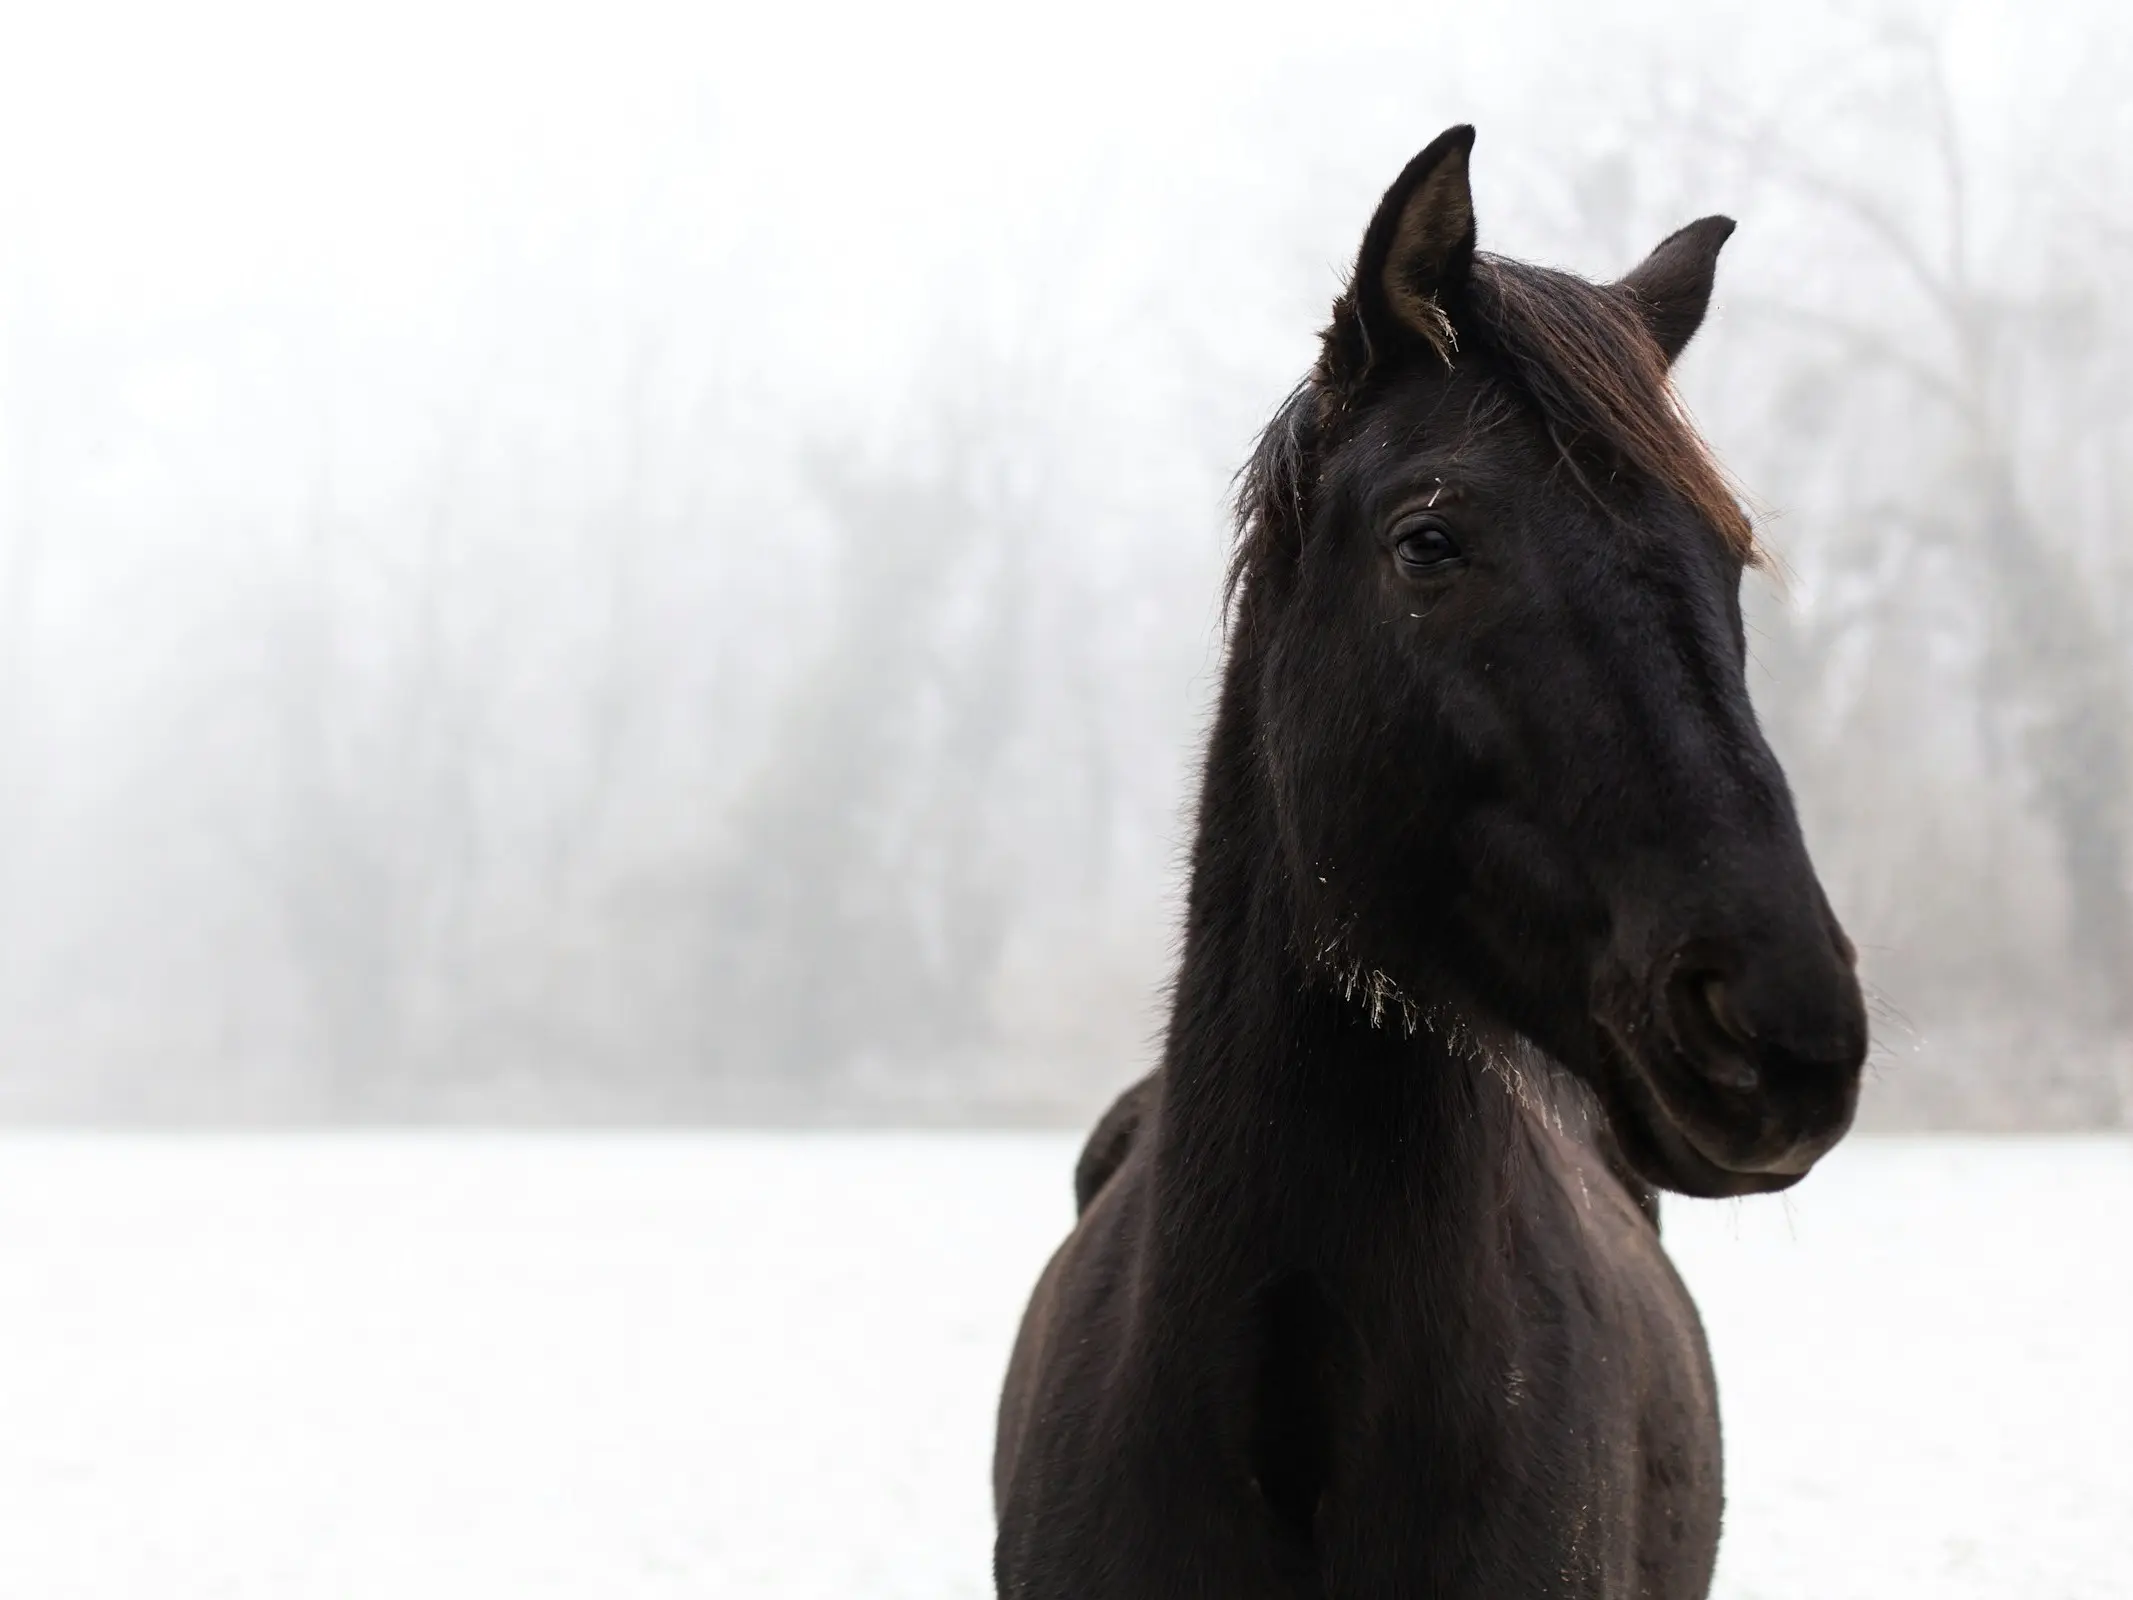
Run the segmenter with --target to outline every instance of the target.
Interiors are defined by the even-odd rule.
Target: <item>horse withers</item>
[[[1001,1406],[995,1467],[998,1590],[1016,1600],[1255,1600],[1259,1597],[1696,1597],[1709,1589],[1721,1511],[1720,1439],[1710,1358],[1695,1308],[1660,1245],[1651,1185],[1708,1197],[1775,1191],[1798,1181],[1850,1125],[1868,1034],[1852,953],[1809,863],[1785,781],[1749,706],[1738,586],[1757,553],[1749,520],[1675,402],[1668,368],[1703,320],[1728,219],[1692,222],[1612,285],[1477,253],[1465,127],[1445,132],[1400,173],[1370,223],[1312,372],[1276,413],[1242,476],[1225,671],[1204,765],[1182,951],[1161,1067],[1106,1114],[1076,1170],[1081,1218],[1044,1273],[1021,1326]]]

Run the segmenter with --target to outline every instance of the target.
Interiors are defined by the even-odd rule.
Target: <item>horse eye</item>
[[[1397,558],[1404,569],[1412,573],[1424,573],[1442,570],[1462,560],[1462,552],[1444,524],[1434,517],[1420,517],[1402,523],[1395,529],[1394,548]]]

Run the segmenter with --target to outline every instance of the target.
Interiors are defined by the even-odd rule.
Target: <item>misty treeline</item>
[[[2102,26],[2025,29],[2019,60],[1959,11],[1598,28],[1512,51],[1482,23],[1385,47],[1275,51],[1184,114],[1161,116],[1164,57],[1036,97],[1018,145],[1010,81],[856,175],[762,154],[832,107],[795,101],[764,125],[715,95],[649,127],[642,167],[580,186],[568,224],[491,228],[453,293],[407,306],[261,290],[232,309],[125,319],[82,306],[51,252],[15,252],[0,424],[0,1109],[60,1116],[1047,1116],[1080,1114],[1149,1059],[1168,957],[1193,758],[1219,655],[1227,480],[1257,425],[1296,377],[1375,192],[1442,123],[1472,117],[1484,247],[1609,275],[1692,215],[1735,214],[1716,316],[1681,369],[1686,400],[1736,471],[1778,562],[1750,585],[1753,680],[1834,901],[1864,949],[1880,1034],[1869,1116],[1943,1125],[2122,1123],[2133,992],[2133,243],[2125,41]],[[1007,155],[942,176],[994,120]]]

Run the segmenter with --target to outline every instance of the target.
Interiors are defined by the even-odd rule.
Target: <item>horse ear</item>
[[[1327,367],[1339,381],[1354,382],[1395,351],[1419,341],[1448,361],[1455,345],[1452,315],[1472,261],[1476,236],[1468,170],[1475,129],[1464,124],[1446,130],[1408,163],[1384,196],[1367,229],[1348,290],[1336,305],[1334,323],[1327,336]]]
[[[1703,322],[1711,297],[1718,254],[1737,224],[1726,216],[1709,216],[1689,224],[1662,241],[1644,261],[1616,285],[1631,295],[1670,363],[1678,357]]]

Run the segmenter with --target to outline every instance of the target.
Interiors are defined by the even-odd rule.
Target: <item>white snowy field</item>
[[[0,1594],[51,1599],[545,1596],[975,1597],[989,1594],[987,1465],[994,1391],[1023,1295],[1068,1218],[1069,1137],[994,1134],[134,1136],[0,1135]],[[1732,1599],[2120,1600],[2133,1593],[2133,1144],[2118,1140],[1858,1140],[1786,1200],[1668,1207],[1667,1233],[1711,1325],[1726,1412],[1731,1495],[1719,1593]]]

